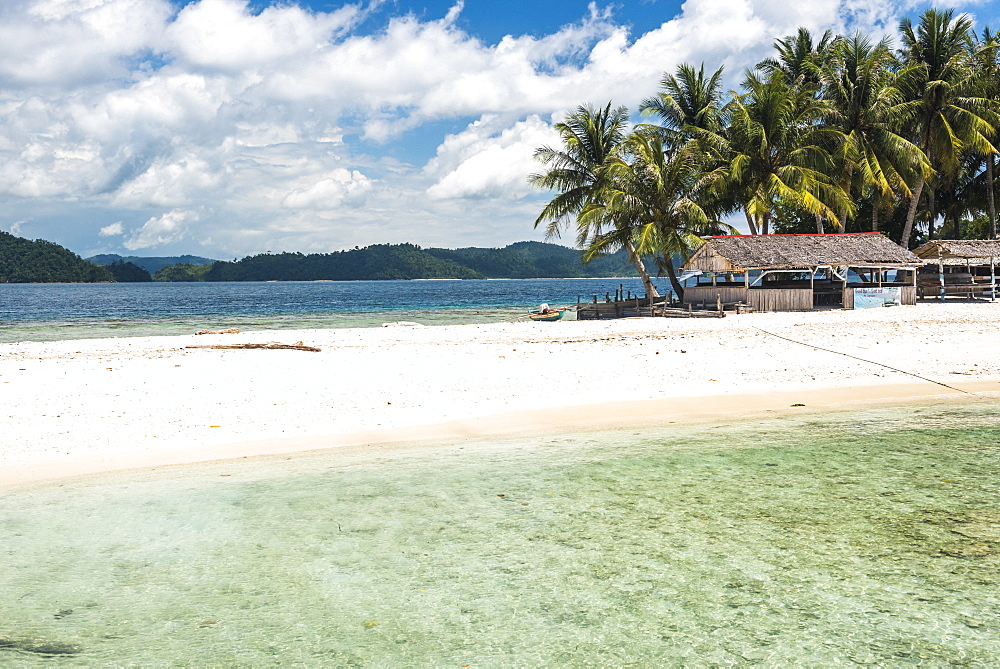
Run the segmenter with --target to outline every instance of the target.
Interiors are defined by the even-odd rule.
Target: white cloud
[[[0,9],[0,83],[20,87],[39,85],[76,85],[97,82],[107,78],[129,75],[125,59],[141,55],[158,48],[166,25],[173,10],[168,0],[49,0],[34,2],[23,0],[8,0]]]
[[[99,232],[99,236],[106,237],[122,235],[124,231],[122,222],[120,221],[100,228]]]
[[[647,33],[634,35],[611,10],[592,5],[579,20],[545,36],[510,35],[492,45],[460,30],[461,2],[440,18],[395,17],[375,31],[362,21],[384,6],[358,1],[330,12],[309,11],[285,1],[250,4],[244,0],[4,0],[0,5],[0,192],[11,219],[31,220],[33,233],[95,245],[95,235],[122,235],[128,249],[209,243],[204,251],[224,256],[268,249],[327,250],[368,243],[405,240],[423,244],[498,243],[527,238],[543,194],[532,194],[525,177],[538,168],[530,156],[539,145],[558,142],[543,119],[557,118],[582,103],[635,105],[656,90],[661,76],[683,62],[725,65],[729,85],[735,85],[744,68],[770,53],[772,42],[802,25],[814,32],[892,29],[911,0],[808,0],[780,5],[768,0],[686,0],[680,13]],[[443,121],[468,127],[428,136],[430,124]],[[421,150],[397,150],[417,138]]]
[[[217,68],[242,72],[249,68],[272,65],[276,62],[291,57],[309,58],[319,52],[332,36],[348,27],[359,17],[360,11],[356,5],[347,5],[330,13],[314,14],[293,5],[270,6],[256,15],[250,14],[245,0],[202,0],[186,6],[166,30],[166,37],[176,57],[196,67]]]
[[[10,224],[9,229],[10,234],[17,236],[21,236],[23,228],[23,226],[29,221],[25,220],[19,220]]]
[[[134,231],[123,243],[124,247],[130,251],[155,247],[177,242],[185,238],[191,224],[200,220],[200,215],[195,211],[174,210],[157,217],[150,218],[139,229]]]
[[[533,158],[534,150],[540,146],[558,141],[558,136],[551,127],[535,115],[508,128],[501,127],[497,117],[487,117],[473,123],[462,133],[448,136],[439,148],[437,155],[427,166],[426,172],[437,179],[427,190],[428,196],[434,200],[461,198],[519,198],[532,191],[527,180],[529,174],[538,171],[539,165]]]
[[[285,197],[282,203],[286,207],[294,209],[314,209],[318,210],[331,209],[346,204],[357,206],[363,202],[366,194],[371,190],[371,181],[357,170],[351,171],[344,169],[338,169],[325,178],[318,181],[307,188],[294,190]]]

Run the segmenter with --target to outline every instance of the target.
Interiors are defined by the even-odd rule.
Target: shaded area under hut
[[[987,298],[993,301],[997,296],[996,264],[1000,257],[1000,239],[985,240],[932,240],[914,250],[914,254],[921,258],[925,264],[918,272],[918,296],[923,297],[935,297],[942,299],[949,296],[967,298]]]
[[[684,288],[684,303],[711,308],[717,305],[746,305],[754,311],[800,311],[818,308],[836,308],[851,309],[916,303],[917,287],[916,269],[926,262],[880,233],[848,233],[844,234],[750,235],[705,237],[704,242],[683,265],[689,281],[694,278],[695,283]]]

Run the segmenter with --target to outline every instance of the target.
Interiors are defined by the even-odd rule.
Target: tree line
[[[330,253],[316,254],[288,253],[252,255],[234,262],[217,262],[206,268],[167,267],[154,274],[154,280],[248,281],[292,280],[392,280],[443,278],[457,279],[625,276],[631,272],[630,264],[619,254],[585,266],[580,251],[557,245],[535,242],[519,242],[503,248],[424,249],[414,244],[382,244]],[[177,272],[186,272],[190,278],[178,279]]]
[[[908,248],[932,238],[991,238],[997,235],[994,193],[1000,106],[1000,40],[988,27],[977,35],[969,18],[949,10],[929,9],[915,23],[905,18],[898,27],[898,47],[890,37],[877,42],[861,32],[848,36],[825,33],[817,39],[805,29],[775,42],[775,54],[745,72],[739,90],[722,93],[722,67],[707,73],[704,65],[681,64],[673,74],[665,73],[658,92],[641,103],[639,113],[654,122],[631,125],[626,107],[582,105],[556,128],[562,144],[537,148],[535,156],[545,169],[529,178],[535,186],[555,192],[534,222],[553,237],[573,228],[587,258],[622,249],[633,259],[649,293],[656,293],[639,257],[652,255],[678,294],[682,293],[671,258],[690,254],[704,235],[737,232],[723,221],[742,215],[751,234],[882,231]]]
[[[0,283],[76,283],[109,282],[115,281],[114,277],[108,269],[97,266],[81,258],[67,249],[55,243],[43,240],[30,240],[0,231]]]

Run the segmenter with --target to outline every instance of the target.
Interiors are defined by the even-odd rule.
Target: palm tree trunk
[[[640,257],[631,243],[627,243],[625,247],[629,255],[630,259],[635,265],[640,278],[644,286],[647,296],[651,298],[661,297],[660,296],[647,271]]]
[[[900,244],[908,249],[918,202],[925,183],[925,179],[922,175],[918,181],[916,187],[913,191],[903,230],[901,237]]]
[[[928,188],[928,207],[929,211],[928,234],[928,239],[933,238],[935,231],[936,212],[935,209],[935,193],[933,187]]]
[[[755,235],[759,234],[758,229],[755,222],[750,214],[748,210],[744,209],[745,216],[747,221],[750,234]]]
[[[986,163],[987,185],[987,198],[989,217],[989,233],[991,239],[997,237],[997,224],[994,197],[993,154],[988,154]]]
[[[871,222],[871,231],[876,233],[879,229],[879,221],[878,217],[877,204],[873,199],[872,203]]]
[[[673,265],[672,259],[668,258],[665,267],[674,293],[679,301],[683,303],[684,288],[681,284],[676,274],[676,271]]]
[[[818,234],[825,234],[823,218],[818,214],[815,215],[816,229]]]

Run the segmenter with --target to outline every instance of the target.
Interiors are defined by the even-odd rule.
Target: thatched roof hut
[[[696,304],[747,304],[758,311],[786,311],[838,306],[847,309],[874,304],[914,304],[916,299],[916,269],[926,262],[878,232],[844,234],[756,235],[708,237],[684,264],[683,269],[695,275],[708,275],[712,283],[704,284],[699,277],[697,285],[685,287],[684,300]],[[742,281],[736,280],[735,275],[742,275]]]
[[[994,258],[1000,259],[1000,239],[991,239],[989,240],[933,240],[926,243],[914,250],[914,254],[926,261],[936,261],[940,259],[947,261],[961,261],[978,259],[984,261]]]
[[[915,249],[914,253],[923,259],[926,265],[918,281],[919,292],[923,296],[936,296],[942,299],[948,296],[956,296],[966,298],[987,297],[992,300],[997,298],[998,290],[997,264],[1000,259],[1000,239],[985,240],[932,240]]]
[[[838,266],[873,268],[900,268],[921,266],[924,261],[880,233],[852,233],[846,234],[752,235],[706,237],[705,242],[684,264],[684,269],[703,272],[742,273],[748,270],[772,270]]]

